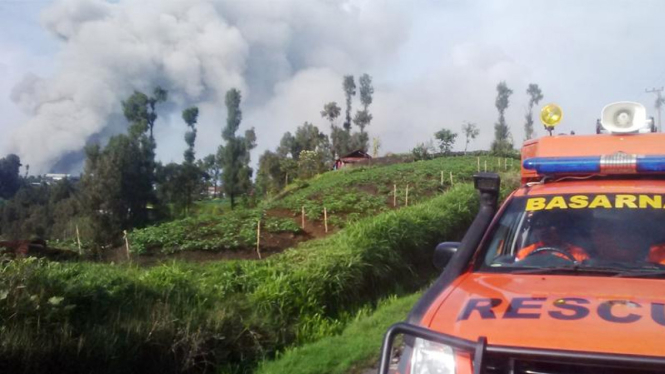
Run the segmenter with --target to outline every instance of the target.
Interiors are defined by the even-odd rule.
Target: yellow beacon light
[[[551,137],[552,131],[557,124],[562,120],[562,115],[563,115],[561,107],[553,103],[545,105],[541,111],[540,118],[545,128],[549,133]]]

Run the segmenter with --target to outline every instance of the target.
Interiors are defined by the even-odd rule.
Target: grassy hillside
[[[0,339],[0,367],[12,371],[38,372],[56,367],[63,372],[202,372],[217,366],[237,364],[248,365],[289,345],[305,343],[338,332],[353,311],[390,293],[421,288],[433,273],[430,261],[432,248],[439,240],[459,238],[475,212],[475,192],[467,185],[462,185],[426,203],[364,219],[325,239],[310,241],[265,261],[236,261],[201,264],[176,263],[146,268],[99,264],[14,261],[3,264],[0,270],[0,320],[4,329]]]
[[[367,173],[384,182],[390,179],[378,175],[410,175],[410,181],[419,180],[435,190],[416,193],[419,203],[400,209],[384,208],[365,217],[349,220],[343,229],[321,239],[308,240],[263,261],[240,260],[205,263],[172,262],[146,268],[123,264],[60,263],[30,260],[1,262],[0,270],[0,372],[174,372],[247,371],[260,361],[282,351],[340,333],[357,314],[388,295],[414,291],[424,286],[432,277],[431,255],[436,242],[461,238],[477,209],[476,193],[469,184],[460,183],[440,194],[434,185],[440,182],[432,170],[455,166],[471,175],[475,160],[458,158],[343,172],[327,174],[264,205],[264,212],[289,210],[289,201],[325,199],[329,189],[367,189],[361,181],[372,181],[362,174]],[[209,240],[194,234],[197,224],[182,229],[176,224],[162,225],[192,237],[176,244],[168,230],[159,244],[171,251],[186,248],[186,242]],[[194,218],[197,223],[209,218],[211,223],[199,227],[215,227],[233,216],[224,214],[217,219],[207,215]],[[239,233],[243,220],[238,218],[239,226],[222,230]],[[208,238],[215,241],[218,235],[213,232]],[[257,217],[249,215],[245,219],[254,221]],[[430,170],[427,178],[422,170]]]
[[[251,254],[256,246],[256,235],[257,221],[261,221],[262,228],[261,243],[271,253],[279,252],[300,242],[322,237],[364,217],[422,202],[451,187],[451,172],[453,184],[470,181],[477,168],[477,157],[451,157],[418,162],[371,167],[349,168],[328,172],[306,181],[299,181],[287,187],[283,193],[260,203],[257,208],[229,211],[219,199],[199,204],[198,211],[203,213],[196,216],[134,231],[129,236],[132,251],[137,254],[160,252],[166,254],[184,251],[245,251]],[[490,158],[481,158],[481,168],[487,160],[488,170],[505,168],[504,159]],[[324,229],[324,207],[328,217],[328,234]],[[301,214],[303,207],[306,216],[304,228],[301,228]]]

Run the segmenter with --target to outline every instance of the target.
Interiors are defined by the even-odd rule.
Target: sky
[[[375,90],[369,136],[381,140],[380,154],[406,152],[444,127],[459,133],[464,120],[478,124],[481,135],[469,145],[471,149],[487,149],[494,135],[496,85],[503,80],[514,92],[505,116],[517,147],[524,139],[523,123],[528,101],[526,90],[530,83],[539,84],[545,97],[537,109],[553,101],[563,108],[564,118],[557,132],[593,133],[602,108],[608,103],[624,100],[642,102],[653,116],[655,95],[644,90],[665,85],[665,51],[659,26],[665,6],[663,1],[546,1],[524,0],[493,1],[433,0],[115,0],[0,0],[0,151],[0,156],[16,152],[33,173],[80,171],[81,149],[90,142],[102,142],[127,128],[120,103],[135,90],[149,92],[158,84],[169,91],[169,102],[160,108],[156,126],[157,156],[163,162],[182,162],[186,127],[179,113],[192,104],[200,107],[196,152],[199,158],[214,152],[221,142],[221,130],[225,122],[224,92],[235,87],[243,92],[241,132],[254,126],[258,145],[253,154],[254,163],[265,149],[275,149],[283,133],[311,121],[327,134],[330,125],[319,115],[325,103],[335,101],[343,107],[342,76],[371,74]],[[461,134],[454,149],[464,149],[464,140]],[[357,96],[353,103],[355,111],[360,104]],[[537,135],[545,131],[537,124]]]

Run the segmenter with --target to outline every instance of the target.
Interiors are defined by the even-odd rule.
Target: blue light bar
[[[539,157],[526,159],[523,163],[523,167],[528,170],[534,170],[539,174],[581,174],[600,173],[600,156],[589,156],[587,157]]]
[[[655,156],[642,156],[637,158],[637,172],[645,172],[660,173],[665,172],[665,156],[661,155]]]
[[[566,157],[537,157],[524,160],[523,167],[528,170],[534,170],[540,175],[557,174],[624,174],[647,173],[665,173],[665,155],[660,155],[640,156],[624,154],[620,152],[612,155],[600,156]]]

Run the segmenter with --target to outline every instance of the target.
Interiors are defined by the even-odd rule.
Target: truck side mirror
[[[434,267],[438,270],[443,270],[448,263],[456,252],[460,245],[460,242],[442,242],[436,246],[434,253],[433,261]]]

